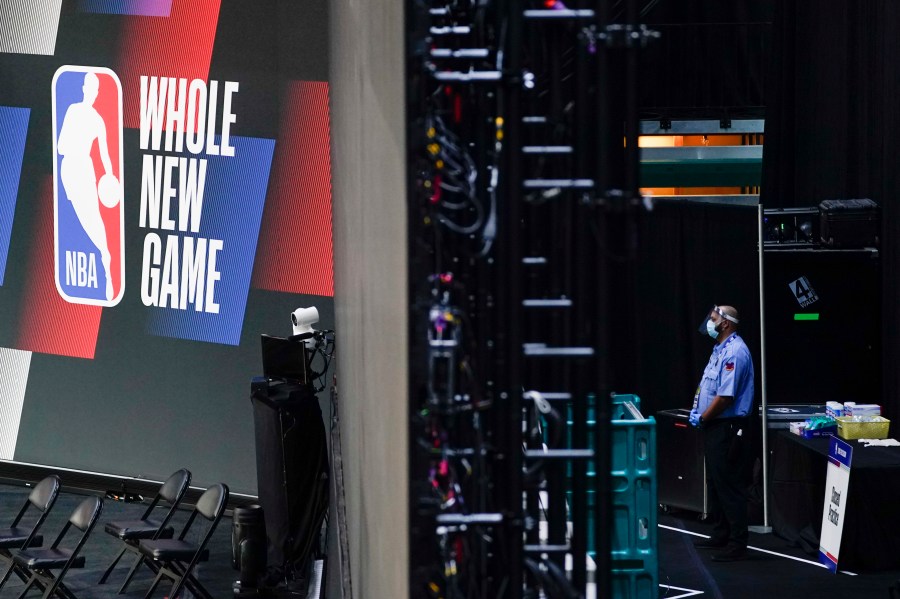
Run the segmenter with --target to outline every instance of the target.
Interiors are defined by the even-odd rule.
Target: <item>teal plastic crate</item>
[[[653,479],[644,477],[617,477],[614,481],[612,516],[613,520],[612,541],[612,559],[633,562],[635,567],[646,569],[655,565],[657,561],[657,526],[655,505],[651,505],[650,501],[655,499]]]
[[[612,436],[611,475],[613,510],[612,559],[621,561],[632,569],[656,572],[658,563],[657,550],[657,528],[656,423],[654,417],[635,419],[633,413],[623,405],[637,396],[621,395],[615,398],[623,401],[613,406],[614,414],[620,405],[623,418],[612,420],[611,432]],[[595,551],[593,516],[595,504],[593,491],[588,489],[586,499],[588,510],[588,530],[587,535],[589,552],[593,555]],[[594,468],[588,467],[588,481],[595,476]],[[567,497],[572,500],[570,479]]]
[[[626,473],[648,476],[656,472],[656,422],[652,416],[642,420],[613,420],[611,429],[612,433],[611,453],[611,472],[613,476]]]
[[[625,419],[625,416],[621,415],[624,403],[629,402],[633,404],[639,411],[641,407],[640,397],[633,394],[612,394],[612,406],[613,408],[612,419]]]
[[[613,490],[612,516],[613,520],[612,545],[612,559],[625,562],[633,569],[655,569],[658,563],[657,521],[655,507],[651,502],[655,501],[654,482],[651,478],[639,477],[632,479],[624,479],[620,477],[617,481],[621,488]],[[588,490],[586,495],[587,515],[587,547],[589,555],[594,556],[596,551],[594,518],[595,496],[593,490]],[[571,490],[566,494],[570,506],[572,499]]]
[[[656,437],[656,422],[652,417],[641,420],[613,420],[612,425],[612,460],[611,477],[613,512],[612,549],[612,559],[632,564],[632,569],[656,572],[658,564],[657,516]]]
[[[640,411],[640,398],[632,394],[618,394],[611,397],[611,472],[613,524],[611,535],[614,597],[618,599],[635,599],[658,596],[658,548],[656,450],[656,423],[654,418],[644,418]],[[587,490],[587,546],[589,555],[596,555],[595,528],[595,498],[592,490]],[[593,427],[596,412],[594,395],[589,395],[587,401],[588,426]],[[573,419],[573,409],[570,402],[566,411],[567,422],[566,443],[570,448]],[[571,481],[572,467],[567,464],[567,498],[570,505],[572,500]],[[588,488],[592,486],[591,479],[596,476],[594,464],[590,462],[587,467]],[[588,448],[595,448],[594,434],[588,434]]]
[[[616,599],[640,599],[655,598],[659,596],[658,577],[656,568],[643,570],[637,569],[620,569],[616,567],[616,562],[612,562],[613,568],[611,574],[612,597]]]
[[[613,420],[626,419],[630,417],[624,404],[629,401],[639,412],[641,404],[640,396],[632,394],[616,394],[611,397],[611,417]],[[590,393],[587,397],[587,422],[589,426],[595,425],[596,401],[596,396]],[[566,412],[567,423],[570,428],[573,424],[573,407],[571,403],[567,405]]]

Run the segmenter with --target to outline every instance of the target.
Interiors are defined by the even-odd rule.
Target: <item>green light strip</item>
[[[794,314],[794,321],[819,321],[819,313],[805,313],[803,314]]]

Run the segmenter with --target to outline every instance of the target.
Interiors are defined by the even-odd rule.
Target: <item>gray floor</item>
[[[105,585],[96,585],[103,572],[118,552],[120,546],[119,541],[103,531],[103,524],[107,521],[136,519],[147,509],[145,505],[105,500],[100,520],[82,552],[87,561],[84,569],[71,571],[63,578],[66,584],[77,596],[84,598],[144,597],[154,577],[144,566],[132,581],[127,593],[120,595],[115,594],[124,579],[132,561],[130,553],[125,556],[120,564]],[[211,540],[209,561],[200,565],[195,571],[197,577],[213,597],[232,597],[232,584],[239,574],[231,568],[231,535],[232,521],[223,517]],[[85,496],[62,492],[42,529],[46,547],[55,539],[73,510]],[[0,528],[9,527],[15,515],[24,503],[30,490],[23,487],[0,485]],[[0,598],[18,597],[24,584],[13,576],[0,592]],[[175,531],[180,531],[189,514],[189,510],[181,510],[174,517]],[[198,541],[205,528],[195,522],[188,536],[188,540]],[[167,597],[172,583],[161,583],[153,596],[159,598]],[[61,546],[72,545],[77,541],[77,530],[72,529],[68,535],[69,543],[63,542]],[[39,593],[33,589],[27,597],[40,597]],[[189,592],[182,597],[193,597]],[[200,524],[207,524],[201,517]]]

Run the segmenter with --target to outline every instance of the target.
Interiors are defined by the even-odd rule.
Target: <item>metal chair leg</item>
[[[190,573],[186,578],[185,583],[191,592],[195,595],[203,599],[213,599],[212,597],[202,584]]]
[[[55,594],[62,584],[62,579],[68,571],[68,565],[61,570],[57,576],[54,576],[49,570],[45,571],[46,581],[39,581],[49,583],[44,594],[42,599],[48,599]]]
[[[122,557],[125,553],[127,549],[124,545],[118,555],[109,566],[97,584],[104,584]]]
[[[20,568],[17,568],[11,557],[6,561],[9,565],[0,578],[0,589],[2,589],[12,573],[15,573],[20,580],[25,584],[28,580],[28,576],[22,572]]]
[[[6,569],[3,573],[2,578],[0,578],[0,588],[1,590],[8,580],[15,566],[14,562],[10,561]]]
[[[60,582],[56,592],[60,594],[66,599],[78,599],[77,597],[64,583]]]
[[[132,580],[141,564],[146,560],[140,553],[136,558],[129,571],[124,581],[117,594],[123,594],[127,589],[131,581]]]
[[[59,588],[59,583],[58,579],[53,581],[53,583],[47,587],[43,595],[42,594],[42,599],[49,599],[54,596],[57,592]]]
[[[32,575],[30,579],[27,581],[26,585],[21,593],[17,599],[23,599],[27,594],[30,589],[37,581],[36,575]]]
[[[163,575],[162,569],[161,568],[148,591],[143,599],[151,599],[154,592],[157,586],[158,586]]]
[[[177,599],[181,591],[185,585],[185,577],[181,577],[174,582],[172,589],[169,594],[169,599]]]

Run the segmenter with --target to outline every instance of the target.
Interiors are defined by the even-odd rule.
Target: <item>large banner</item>
[[[259,334],[291,334],[290,313],[298,307],[317,306],[322,320],[316,328],[333,327],[327,0],[0,0],[0,310],[5,317],[0,325],[0,459],[162,480],[181,466],[193,470],[195,483],[226,482],[237,492],[256,492],[255,461],[249,381],[261,371]]]

